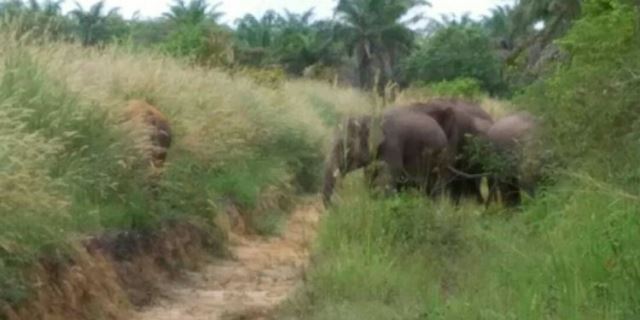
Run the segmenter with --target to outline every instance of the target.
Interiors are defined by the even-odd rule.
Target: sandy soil
[[[322,206],[316,202],[309,202],[298,207],[292,214],[281,236],[269,238],[241,235],[234,235],[230,248],[233,254],[233,259],[215,261],[200,272],[189,274],[187,281],[167,284],[166,295],[155,304],[139,312],[131,319],[142,320],[213,320],[218,319],[231,320],[250,319],[254,320],[269,319],[271,311],[293,293],[302,282],[302,275],[308,263],[310,245],[314,237]]]

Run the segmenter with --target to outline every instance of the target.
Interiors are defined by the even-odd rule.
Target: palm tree
[[[237,30],[235,34],[242,62],[258,66],[274,63],[280,64],[291,74],[301,75],[307,67],[319,63],[326,65],[331,65],[335,63],[335,42],[333,38],[333,29],[327,21],[321,21],[313,22],[313,9],[299,13],[294,13],[287,10],[281,15],[272,10],[268,11],[259,19],[249,14],[240,19],[236,20]]]
[[[22,0],[8,0],[0,2],[0,13],[1,13],[8,16],[15,16],[20,14],[25,10],[25,6]]]
[[[509,56],[507,60],[508,63],[513,63],[522,52],[534,46],[541,48],[545,48],[550,44],[552,40],[557,38],[564,34],[570,27],[573,21],[581,14],[582,0],[519,0],[516,5],[512,17],[514,25],[514,32],[520,34],[529,34],[529,36],[518,45]],[[544,26],[539,30],[535,30],[534,26],[540,22]]]
[[[119,13],[119,8],[114,8],[106,12],[105,1],[101,0],[93,5],[86,12],[80,4],[76,2],[76,9],[70,12],[71,17],[75,20],[78,37],[80,38],[81,42],[84,46],[91,46],[108,40],[111,36],[109,28],[109,25],[111,21],[116,19],[121,20]]]
[[[36,0],[29,0],[30,11],[35,12],[41,14],[45,16],[55,16],[60,14],[62,10],[62,4],[65,0],[45,0],[42,4]]]
[[[205,0],[191,0],[187,2],[183,0],[174,0],[173,4],[163,16],[167,20],[171,30],[164,45],[165,50],[174,55],[194,58],[197,63],[209,66],[230,64],[234,59],[232,41],[232,31],[218,24],[218,20],[224,15],[217,10],[221,3],[211,5]]]
[[[513,17],[514,13],[514,8],[510,6],[506,5],[504,6],[498,6],[492,9],[490,15],[484,17],[482,21],[482,26],[486,29],[493,41],[493,45],[499,52],[502,57],[506,57],[509,53],[515,47],[517,40],[527,37],[526,34],[516,32],[515,22]]]
[[[280,18],[278,14],[273,10],[269,10],[259,19],[251,14],[248,14],[241,18],[236,20],[237,29],[236,30],[236,37],[244,47],[259,48],[265,49],[272,46],[278,28],[280,24],[279,20]]]
[[[350,54],[356,58],[360,84],[363,89],[371,89],[373,85],[373,76],[375,65],[382,71],[382,75],[388,80],[392,78],[393,65],[398,55],[408,51],[413,44],[414,34],[406,25],[423,19],[421,15],[416,15],[405,21],[399,21],[414,7],[430,4],[424,0],[340,0],[335,10],[337,16],[341,24],[338,28],[337,32],[344,41]]]
[[[61,6],[62,0],[47,0],[42,3],[36,0],[30,0],[26,2],[19,0],[0,1],[0,15],[4,14],[9,19],[3,22],[18,21],[16,32],[20,33],[29,31],[32,35],[42,36],[45,35],[50,36],[55,38],[68,35],[68,20],[63,17],[61,13]]]
[[[206,0],[190,0],[189,4],[183,0],[174,0],[174,4],[170,7],[169,12],[165,13],[164,16],[174,23],[180,25],[198,25],[205,22],[209,22],[217,24],[217,22],[224,14],[218,11],[216,11],[221,4],[221,2],[210,6]]]

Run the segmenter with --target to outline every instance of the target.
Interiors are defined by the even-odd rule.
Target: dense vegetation
[[[1,1],[0,75],[0,300],[14,302],[26,298],[30,290],[21,272],[41,254],[65,247],[71,235],[115,230],[152,228],[168,218],[210,220],[229,200],[253,215],[254,228],[274,233],[295,192],[315,192],[326,147],[337,122],[345,113],[370,111],[378,101],[364,91],[376,89],[383,94],[392,82],[404,89],[397,102],[428,96],[463,96],[478,99],[495,114],[523,108],[541,117],[546,150],[553,158],[552,174],[535,199],[529,199],[519,210],[435,203],[409,193],[385,199],[371,195],[354,175],[345,181],[340,191],[340,203],[324,217],[308,281],[297,297],[283,311],[283,317],[314,319],[630,319],[640,317],[640,225],[639,164],[640,6],[633,0],[520,0],[512,7],[499,7],[479,22],[466,17],[437,20],[418,32],[409,27],[422,16],[406,16],[424,1],[340,0],[336,8],[336,20],[316,20],[311,13],[267,12],[263,17],[245,16],[232,27],[219,24],[219,9],[202,0],[175,1],[165,16],[153,20],[126,19],[101,3],[63,15],[57,1],[11,1]],[[129,98],[146,98],[167,114],[175,127],[177,140],[157,199],[146,188],[146,170],[114,120],[118,110]],[[302,77],[359,87],[365,90],[341,89]]]
[[[56,39],[78,42],[85,46],[101,46],[112,43],[154,50],[180,57],[187,57],[199,65],[221,68],[231,72],[248,69],[269,69],[274,75],[285,74],[293,77],[305,75],[313,78],[340,82],[370,90],[377,83],[380,91],[390,82],[400,84],[404,87],[472,77],[480,81],[483,89],[495,94],[506,95],[530,82],[537,66],[553,57],[557,48],[550,42],[563,34],[580,11],[580,1],[520,1],[514,6],[499,7],[481,21],[474,21],[467,17],[446,17],[441,21],[431,21],[426,30],[418,32],[411,28],[426,20],[422,14],[408,15],[412,12],[428,10],[428,2],[421,0],[384,1],[376,0],[340,0],[335,9],[335,19],[315,19],[312,10],[301,13],[268,11],[259,17],[249,14],[233,22],[232,26],[220,23],[219,5],[211,5],[205,0],[175,0],[163,17],[151,19],[123,18],[117,8],[109,10],[103,0],[88,8],[78,7],[67,14],[61,13],[62,0],[41,2],[35,1],[5,0],[0,3],[0,15],[4,17],[3,26],[18,24],[20,32],[45,33]],[[547,28],[535,28],[542,22]]]

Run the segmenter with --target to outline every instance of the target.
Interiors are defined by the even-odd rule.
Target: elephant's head
[[[497,159],[496,164],[492,164],[488,171],[492,172],[496,183],[503,184],[510,181],[515,189],[522,189],[532,196],[545,162],[544,142],[539,136],[539,120],[529,113],[519,112],[505,117],[497,121],[488,131],[487,135],[493,149],[494,158]],[[514,191],[515,197],[507,202],[515,204],[519,203],[519,195]]]
[[[339,128],[325,165],[323,196],[325,203],[329,203],[337,178],[345,175],[350,172],[367,166],[372,160],[370,140],[370,136],[372,121],[371,116],[354,116],[346,119]]]

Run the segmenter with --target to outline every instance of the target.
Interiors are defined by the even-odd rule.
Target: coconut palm
[[[174,0],[174,4],[170,6],[169,12],[165,13],[164,16],[174,23],[181,25],[187,24],[192,25],[197,25],[206,22],[210,22],[216,24],[219,19],[224,15],[222,12],[216,11],[221,4],[220,2],[210,6],[206,0],[192,0],[187,3],[183,0]]]
[[[237,26],[236,31],[236,37],[241,44],[246,47],[267,49],[272,45],[278,28],[280,24],[279,21],[280,17],[275,11],[269,10],[259,19],[251,14],[247,14],[243,17],[236,20],[235,22]]]
[[[510,6],[507,5],[503,6],[498,6],[492,9],[490,15],[484,17],[482,23],[485,28],[494,41],[496,47],[502,50],[509,50],[513,49],[515,43],[515,39],[519,37],[515,32],[515,22],[513,18],[514,8]]]
[[[110,29],[110,23],[123,20],[122,19],[119,14],[119,8],[113,8],[107,11],[104,0],[102,0],[92,5],[86,12],[80,4],[76,2],[76,9],[70,12],[70,14],[76,25],[76,32],[81,42],[85,46],[90,46],[105,42],[113,35]]]
[[[570,27],[573,21],[580,16],[582,4],[582,0],[519,0],[516,5],[512,16],[514,31],[519,34],[529,34],[513,51],[507,59],[508,63],[513,63],[523,51],[525,51],[533,46],[540,48],[545,48],[555,39],[563,35]],[[542,28],[535,29],[535,25],[542,25]]]
[[[30,11],[39,13],[45,16],[53,16],[60,15],[62,10],[62,4],[65,0],[47,0],[42,3],[36,0],[29,0],[29,5]]]
[[[392,79],[393,67],[398,55],[408,51],[413,44],[414,34],[406,25],[419,21],[423,16],[416,15],[404,21],[400,21],[416,6],[428,5],[428,1],[420,0],[340,0],[335,10],[337,17],[341,24],[338,28],[337,32],[345,43],[350,54],[356,58],[359,77],[360,87],[367,89],[372,88],[374,70],[376,66],[382,71],[382,75],[387,79]]]

